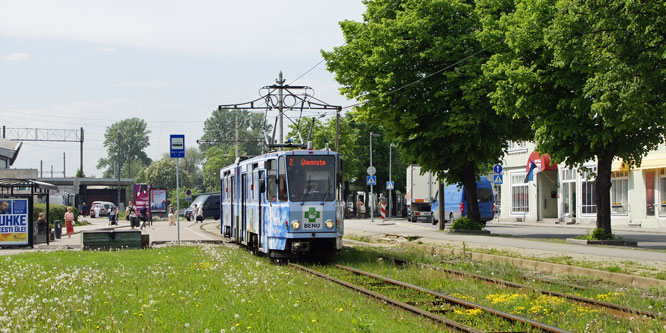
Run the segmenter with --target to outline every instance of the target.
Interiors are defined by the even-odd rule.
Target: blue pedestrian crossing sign
[[[389,190],[394,190],[394,182],[392,181],[387,181],[386,184],[386,189]]]
[[[493,174],[493,183],[496,184],[503,184],[503,175],[499,174],[495,174],[494,176]]]
[[[376,176],[366,176],[366,181],[367,185],[376,185]]]
[[[503,168],[502,167],[500,164],[496,164],[493,168],[493,171],[496,173],[501,173]]]

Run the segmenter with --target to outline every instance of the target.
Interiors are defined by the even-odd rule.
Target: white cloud
[[[127,46],[206,55],[254,55],[267,52],[286,56],[316,52],[320,49],[342,44],[342,36],[337,22],[346,19],[360,20],[365,6],[358,0],[322,1],[314,2],[307,0],[270,0],[238,1],[196,0],[187,2],[155,0],[111,0],[89,1],[85,0],[57,1],[23,0],[3,5],[0,11],[0,34],[21,38],[51,38],[81,41],[109,45]]]
[[[27,59],[28,55],[25,53],[19,52],[6,56],[2,57],[1,59],[4,61],[19,61]]]
[[[120,85],[132,88],[151,89],[163,89],[172,85],[169,82],[160,80],[145,80],[147,79],[142,80],[138,79],[139,80],[131,80],[123,83]]]

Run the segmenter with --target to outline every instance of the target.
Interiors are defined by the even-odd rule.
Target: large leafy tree
[[[583,0],[552,0],[548,1],[522,0],[502,2],[505,7],[497,7],[498,1],[481,1],[479,13],[484,19],[484,37],[487,43],[503,42],[497,47],[498,53],[487,62],[486,71],[497,83],[491,95],[494,108],[505,114],[516,115],[533,121],[538,149],[551,155],[555,161],[578,167],[591,160],[597,159],[596,188],[597,226],[611,235],[610,193],[612,160],[619,156],[629,165],[639,165],[642,157],[664,140],[666,128],[666,7],[663,2],[645,0],[627,1]]]
[[[450,183],[465,184],[468,202],[477,202],[476,181],[479,174],[489,164],[500,161],[508,140],[520,138],[527,132],[523,123],[513,122],[509,116],[498,115],[491,107],[487,94],[490,85],[483,73],[482,68],[490,53],[484,52],[468,57],[482,48],[475,34],[481,26],[471,1],[453,0],[372,0],[365,2],[367,6],[363,22],[343,21],[341,27],[346,41],[345,45],[323,53],[330,71],[335,72],[337,81],[343,85],[342,93],[363,102],[357,109],[369,122],[381,125],[406,158],[420,164],[424,169],[435,173]],[[468,214],[471,219],[479,221],[478,205],[469,205]]]
[[[204,153],[212,146],[222,147],[226,150],[227,146],[234,146],[236,121],[238,122],[240,147],[248,154],[255,155],[262,153],[263,142],[265,141],[263,133],[264,129],[269,130],[271,126],[265,123],[264,114],[255,113],[244,111],[222,110],[213,110],[211,117],[204,122],[204,133],[201,140],[209,140],[214,142],[209,144],[202,144],[200,147]]]
[[[164,188],[169,189],[176,188],[176,160],[169,157],[165,157],[152,163],[146,168],[139,172],[136,178],[137,181],[149,184],[154,188]]]
[[[129,118],[114,123],[106,129],[104,137],[104,146],[107,151],[107,155],[98,160],[97,169],[107,168],[104,173],[106,177],[113,175],[114,169],[117,165],[121,175],[132,178],[132,171],[138,171],[135,167],[135,161],[142,166],[150,164],[151,160],[144,151],[149,145],[149,139],[148,134],[150,133],[144,120],[137,118]]]

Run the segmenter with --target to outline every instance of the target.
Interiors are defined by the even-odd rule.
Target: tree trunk
[[[476,183],[477,179],[476,168],[473,166],[468,166],[463,173],[463,184],[465,188],[467,205],[466,206],[467,213],[467,217],[472,220],[478,222],[480,221],[480,214],[478,206],[477,189],[477,185]]]
[[[598,228],[603,228],[608,235],[612,234],[611,225],[611,204],[610,199],[611,177],[612,162],[615,155],[614,151],[607,151],[602,155],[598,155],[597,158],[598,159],[597,174],[595,182],[595,191],[597,215],[596,226]]]

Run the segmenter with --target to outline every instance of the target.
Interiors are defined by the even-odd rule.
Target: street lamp
[[[392,183],[392,148],[397,148],[397,145],[391,144],[390,143],[389,158],[389,183]],[[388,192],[389,210],[388,215],[389,219],[390,219],[392,211],[392,200],[391,189],[389,189]]]
[[[371,222],[374,222],[374,204],[373,195],[374,197],[373,189],[373,185],[370,185],[370,189],[371,189],[370,193],[370,197],[367,203],[366,203],[370,209],[371,211]],[[374,133],[371,132],[369,138],[370,136],[370,169],[372,169],[372,151],[373,153],[372,146],[372,138],[374,137],[378,137],[381,135]],[[372,203],[372,206],[369,205],[369,203]],[[369,175],[372,176],[374,175]]]

